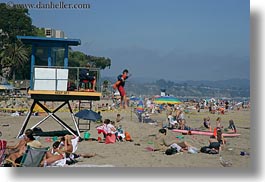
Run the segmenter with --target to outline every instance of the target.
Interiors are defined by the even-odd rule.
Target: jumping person
[[[121,73],[118,77],[117,76],[118,80],[113,86],[114,90],[115,89],[117,88],[119,92],[121,97],[121,101],[120,106],[121,108],[125,107],[123,108],[127,108],[127,104],[126,93],[124,88],[125,84],[125,81],[128,77],[128,73],[129,73],[127,69],[125,69],[124,71],[123,69],[122,75]]]

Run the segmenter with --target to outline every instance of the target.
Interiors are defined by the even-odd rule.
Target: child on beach
[[[210,132],[211,130],[211,128],[210,117],[207,117],[206,119],[206,117],[202,120],[204,120],[203,124],[205,128],[209,129]]]
[[[123,118],[124,117],[120,117],[122,116],[118,113],[116,117],[116,122],[120,122]]]

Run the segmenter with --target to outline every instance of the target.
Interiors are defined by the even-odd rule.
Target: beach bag
[[[105,144],[115,143],[116,139],[116,138],[115,134],[107,134],[106,138],[105,139]]]
[[[127,141],[131,141],[132,140],[130,135],[129,132],[125,132],[125,140]]]

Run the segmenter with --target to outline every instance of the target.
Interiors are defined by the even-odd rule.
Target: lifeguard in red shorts
[[[129,73],[127,69],[125,69],[124,71],[123,69],[122,75],[121,73],[118,77],[117,76],[118,80],[113,86],[114,89],[118,89],[119,92],[121,97],[121,102],[120,107],[122,108],[124,108],[122,107],[127,108],[127,104],[126,93],[124,88],[125,84],[125,81],[128,77],[128,73]]]

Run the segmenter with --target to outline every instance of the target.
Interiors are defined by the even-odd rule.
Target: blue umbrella
[[[83,110],[79,111],[79,112],[75,114],[75,116],[81,119],[88,120],[97,121],[101,119],[102,117],[101,115],[94,111],[90,110]]]

